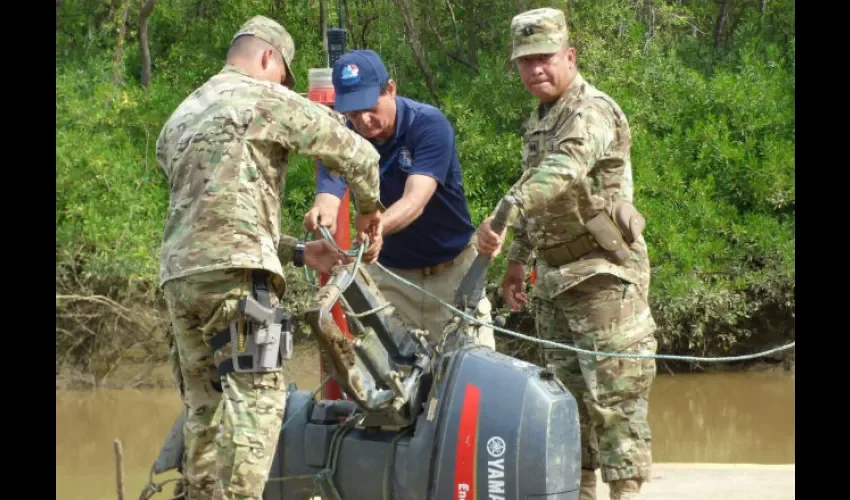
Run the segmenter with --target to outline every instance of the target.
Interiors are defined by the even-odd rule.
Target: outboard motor
[[[578,500],[581,458],[577,407],[576,401],[552,372],[482,347],[462,347],[446,356],[440,368],[441,373],[414,424],[400,429],[355,425],[358,415],[350,401],[314,401],[312,393],[290,386],[285,418],[290,423],[282,430],[278,450],[264,494],[264,500],[303,500],[318,492],[325,498],[415,500],[437,499],[560,500]]]

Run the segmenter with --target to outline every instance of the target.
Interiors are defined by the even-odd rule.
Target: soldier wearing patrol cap
[[[575,49],[569,46],[565,15],[559,9],[541,8],[515,15],[510,26],[514,59],[525,87],[538,101],[524,128],[523,175],[510,189],[519,213],[512,227],[515,236],[507,255],[509,263],[503,282],[503,297],[517,311],[528,301],[524,289],[525,266],[534,262],[537,274],[533,292],[538,301],[536,324],[539,337],[593,351],[650,354],[656,352],[655,323],[648,304],[650,266],[642,231],[645,220],[634,207],[630,152],[631,140],[628,120],[614,100],[585,81],[577,70]],[[647,419],[649,390],[656,374],[655,359],[607,357],[547,348],[542,352],[544,362],[556,365],[558,375],[579,402],[582,450],[581,500],[596,499],[596,468],[610,487],[611,500],[636,500],[643,482],[649,481],[651,465],[651,434]],[[504,239],[490,229],[490,217],[479,227],[479,252],[496,255]]]
[[[295,93],[291,66],[295,50],[292,38],[282,26],[269,18],[257,16],[244,23],[232,40],[225,67],[184,100],[166,122],[157,140],[157,161],[169,180],[171,191],[162,244],[160,281],[170,316],[181,394],[185,409],[183,475],[186,499],[261,499],[278,442],[285,403],[285,386],[278,346],[269,349],[275,362],[263,364],[257,359],[244,363],[245,346],[258,344],[249,327],[253,320],[239,309],[240,300],[250,295],[267,309],[278,306],[284,289],[283,265],[307,266],[325,273],[345,259],[327,240],[304,242],[280,233],[280,211],[289,153],[298,153],[322,161],[326,168],[345,179],[356,196],[356,226],[361,239],[368,232],[373,240],[380,241],[380,213],[384,208],[379,199],[378,154],[373,145],[346,127],[340,115]],[[231,344],[231,325],[238,334],[236,345]]]
[[[239,30],[234,36],[231,41],[232,44],[242,37],[247,35],[266,42],[275,49],[282,60],[285,68],[285,75],[282,83],[290,89],[294,91],[296,82],[294,75],[291,70],[291,66],[295,53],[295,45],[291,36],[279,23],[265,16],[254,16],[241,26]]]

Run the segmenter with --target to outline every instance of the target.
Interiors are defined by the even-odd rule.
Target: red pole
[[[337,231],[334,237],[335,242],[343,249],[347,249],[351,247],[351,241],[349,227],[349,193],[347,187],[337,215]],[[332,315],[338,327],[347,338],[352,339],[353,335],[349,332],[346,317],[339,302],[337,302],[331,310]],[[334,380],[329,380],[324,386],[322,390],[322,399],[335,400],[344,399],[344,396],[338,384]],[[323,285],[327,283],[329,275],[322,273],[320,276],[320,283]],[[321,380],[324,380],[326,375],[320,360],[320,366]]]
[[[331,83],[331,68],[316,68],[309,71],[309,84],[308,97],[311,101],[320,103],[333,108],[335,97],[333,87]],[[334,238],[337,245],[343,249],[351,248],[349,201],[349,191],[346,187],[337,216],[337,228]],[[346,317],[338,301],[331,310],[332,315],[338,327],[347,338],[352,339],[353,335],[349,332]],[[330,380],[323,386],[321,398],[327,400],[337,400],[344,399],[344,395],[336,381]],[[325,285],[329,279],[329,274],[320,273],[320,285]],[[323,381],[326,375],[320,359],[320,377]],[[318,161],[315,170],[318,176]]]

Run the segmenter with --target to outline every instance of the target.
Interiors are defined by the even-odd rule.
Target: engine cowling
[[[424,383],[431,384],[423,409],[413,425],[400,429],[372,428],[347,428],[339,422],[344,415],[356,414],[356,407],[347,401],[314,401],[311,393],[290,387],[285,420],[293,419],[282,432],[263,500],[302,500],[313,495],[329,496],[318,487],[321,482],[328,491],[333,486],[342,499],[435,500],[451,499],[536,500],[570,500],[578,498],[581,460],[577,402],[563,384],[550,371],[483,347],[467,346],[447,355]]]

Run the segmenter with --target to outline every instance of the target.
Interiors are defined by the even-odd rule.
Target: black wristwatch
[[[293,262],[295,267],[304,267],[304,255],[306,243],[300,240],[296,242]]]

